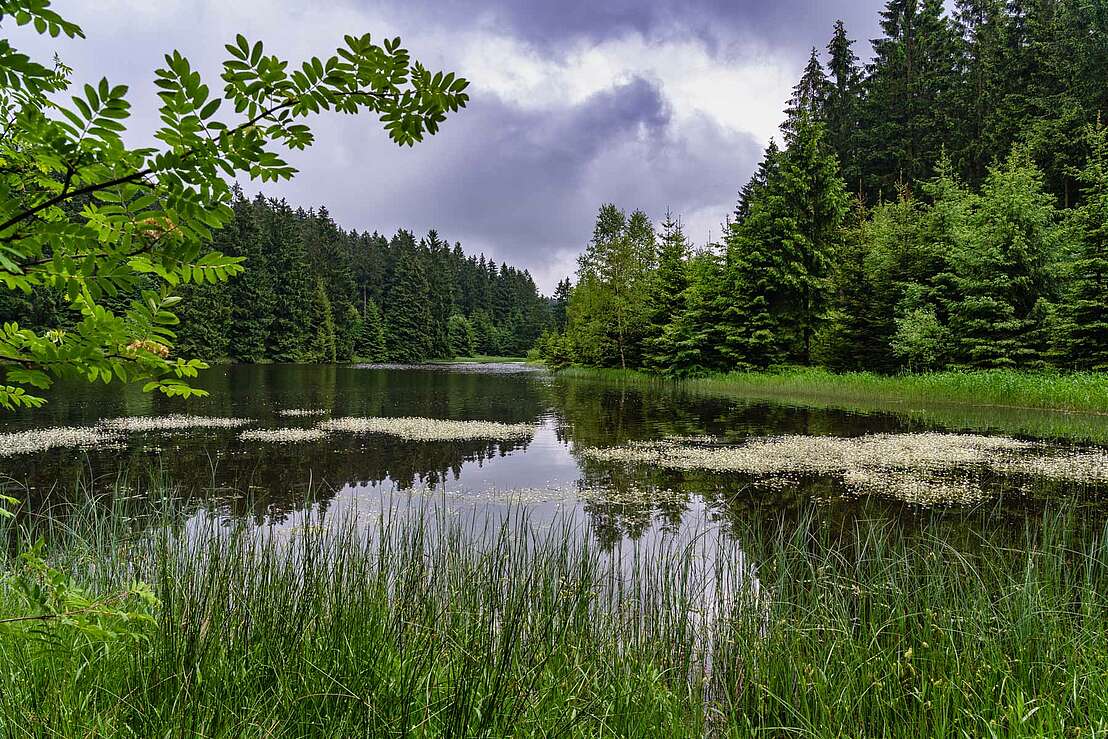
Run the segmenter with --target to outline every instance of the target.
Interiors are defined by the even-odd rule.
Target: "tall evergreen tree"
[[[297,217],[284,201],[270,201],[266,216],[266,245],[275,265],[279,265],[280,273],[274,284],[275,308],[267,342],[267,356],[277,362],[297,362],[306,356],[312,334],[314,283]]]
[[[666,371],[675,363],[675,351],[671,334],[666,331],[667,326],[678,318],[684,309],[685,292],[688,286],[687,261],[689,248],[680,221],[667,211],[658,248],[657,266],[650,281],[648,296],[648,316],[643,343],[643,366],[659,371]]]
[[[1051,301],[1056,284],[1053,277],[1057,259],[1060,234],[1053,197],[1044,191],[1042,174],[1024,150],[1016,149],[1002,166],[993,169],[986,180],[977,210],[972,217],[964,245],[954,256],[960,298],[952,305],[950,323],[960,361],[968,365],[981,367],[1038,366],[1045,360],[1041,320],[1050,312],[1044,304]]]
[[[817,49],[813,47],[801,78],[793,90],[792,96],[785,111],[786,120],[782,128],[786,134],[786,139],[793,134],[800,119],[805,118],[825,123],[827,101],[831,91],[831,87],[819,58]]]
[[[246,271],[231,283],[231,316],[228,352],[231,357],[241,362],[257,362],[267,357],[266,344],[274,311],[275,297],[273,280],[274,272],[264,245],[259,218],[265,207],[263,198],[250,202],[236,188],[234,205],[234,218],[232,226],[220,232],[220,240],[226,240],[225,253],[245,257]]]
[[[430,288],[416,248],[406,245],[402,248],[396,268],[395,283],[384,306],[388,356],[391,361],[407,363],[421,362],[431,356],[432,346],[428,328],[432,320],[430,306]]]
[[[860,114],[862,74],[858,59],[852,48],[854,41],[848,38],[843,21],[836,20],[833,35],[827,47],[829,58],[828,71],[829,77],[823,117],[828,130],[829,144],[839,158],[844,179],[852,192],[860,192],[862,188],[857,148],[859,136],[858,118]]]
[[[1069,354],[1074,365],[1081,368],[1099,370],[1108,370],[1108,128],[1099,122],[1088,129],[1086,137],[1091,153],[1080,175],[1084,202],[1075,215],[1076,227],[1079,238],[1078,253],[1073,265],[1074,281],[1073,293],[1069,302]]]
[[[387,359],[385,329],[382,316],[375,302],[367,301],[365,310],[361,322],[361,329],[355,347],[355,357],[370,362],[382,362]]]
[[[311,361],[317,363],[336,363],[336,344],[335,327],[331,302],[329,298],[322,278],[317,278],[313,298],[312,309],[314,329],[306,356]]]

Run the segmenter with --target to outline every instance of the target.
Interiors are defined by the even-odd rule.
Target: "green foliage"
[[[896,331],[891,341],[891,348],[894,354],[903,361],[910,371],[925,371],[939,368],[943,365],[948,352],[949,338],[947,328],[940,323],[932,309],[924,308],[913,308],[902,317],[896,319]]]
[[[454,314],[448,320],[448,338],[450,357],[464,357],[473,356],[475,349],[475,338],[472,324],[463,316],[459,314]]]
[[[675,362],[675,354],[672,332],[666,332],[667,325],[685,310],[685,292],[688,287],[688,267],[689,247],[679,219],[667,212],[662,228],[662,235],[658,246],[657,267],[650,280],[647,304],[648,318],[643,340],[643,365],[663,372]]]
[[[414,250],[404,250],[400,255],[396,270],[396,281],[384,305],[386,320],[386,331],[390,361],[409,363],[419,362],[431,355],[432,345],[428,329],[431,322],[430,299],[430,289],[423,264]]]
[[[1086,135],[1091,152],[1087,162],[1080,174],[1084,204],[1073,214],[1080,245],[1072,266],[1072,292],[1067,302],[1069,308],[1068,353],[1072,362],[1081,369],[1108,370],[1108,128],[1098,121],[1098,125],[1088,128]]]
[[[385,332],[383,319],[377,306],[372,300],[366,303],[365,311],[360,324],[360,331],[356,341],[354,354],[358,358],[370,362],[383,362],[387,358]]]
[[[950,307],[950,323],[957,361],[977,367],[1038,366],[1044,362],[1043,347],[1033,340],[1041,328],[1042,301],[1050,301],[1054,292],[1060,230],[1053,198],[1043,191],[1042,175],[1023,150],[1014,150],[1002,167],[992,169],[986,181],[977,207],[971,214],[963,243],[952,255],[956,287],[961,296]]]
[[[591,241],[579,259],[578,285],[569,298],[567,332],[572,343],[586,354],[585,362],[602,366],[634,366],[641,360],[642,344],[648,318],[647,300],[649,275],[655,256],[655,234],[649,218],[641,211],[634,211],[629,218],[613,204],[605,204],[600,208]]]
[[[336,342],[335,327],[331,302],[327,294],[322,278],[317,278],[312,305],[312,322],[314,329],[306,360],[317,363],[336,363]]]
[[[446,116],[467,104],[466,81],[452,74],[432,73],[410,57],[397,38],[374,45],[368,36],[348,36],[334,55],[292,66],[240,35],[227,48],[222,95],[215,94],[180,52],[169,53],[154,79],[160,103],[157,147],[127,148],[122,137],[130,112],[126,86],[113,86],[106,79],[82,87],[64,101],[70,71],[59,63],[47,68],[16,51],[5,39],[0,44],[0,115],[5,122],[0,139],[0,279],[6,290],[31,295],[48,291],[65,297],[73,319],[41,330],[8,323],[0,335],[0,356],[7,384],[0,385],[0,406],[39,405],[42,400],[26,392],[26,387],[46,389],[57,376],[72,375],[103,382],[146,380],[145,388],[183,397],[201,393],[186,382],[206,366],[202,361],[172,356],[179,288],[189,285],[221,282],[242,272],[243,256],[228,256],[210,246],[214,232],[232,221],[234,196],[229,180],[241,174],[265,182],[290,178],[296,171],[279,156],[276,146],[298,151],[312,144],[313,136],[304,120],[326,110],[375,113],[393,142],[409,146],[436,132]],[[56,15],[44,0],[10,0],[0,5],[0,17],[51,35],[81,36],[81,29]],[[258,354],[260,333],[233,339],[231,351],[252,358]],[[246,295],[264,295],[267,287],[251,284]]]

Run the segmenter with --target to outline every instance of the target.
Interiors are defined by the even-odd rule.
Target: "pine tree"
[[[181,356],[196,357],[207,361],[220,360],[228,356],[230,326],[232,313],[230,292],[224,284],[193,284],[182,290],[183,300],[178,309],[179,326],[174,350]]]
[[[435,358],[447,358],[454,355],[450,349],[448,330],[448,322],[454,309],[456,279],[449,246],[445,241],[441,240],[435,230],[431,230],[424,240],[425,248],[424,257],[429,267],[426,271],[429,287],[431,321],[428,327],[430,344],[429,356]]]
[[[855,203],[851,227],[847,230],[842,249],[837,256],[833,277],[833,292],[830,323],[825,360],[827,366],[836,371],[889,369],[890,363],[888,345],[889,329],[888,306],[879,300],[879,287],[873,278],[870,260],[873,236],[864,203],[860,198]]]
[[[571,288],[570,278],[566,278],[558,282],[551,303],[551,310],[553,326],[558,331],[564,333],[566,325],[566,314]]]
[[[1069,354],[1074,365],[1080,368],[1098,370],[1108,369],[1108,128],[1099,122],[1087,130],[1086,137],[1091,153],[1079,177],[1083,187],[1082,194],[1084,202],[1075,214],[1077,230],[1080,237],[1077,258],[1073,263],[1074,287],[1070,301],[1069,342]]]
[[[681,298],[682,309],[675,321],[666,327],[663,341],[671,348],[672,353],[667,369],[669,373],[678,376],[690,376],[727,368],[718,350],[722,340],[722,324],[719,312],[723,279],[719,258],[712,249],[708,248],[691,257],[688,264],[688,285]]]
[[[361,329],[355,347],[355,357],[368,362],[380,362],[385,361],[387,357],[384,325],[381,314],[374,301],[367,301],[365,310],[361,322]]]
[[[306,356],[311,361],[317,363],[336,363],[336,340],[332,306],[322,278],[317,278],[315,290],[313,294],[312,310],[314,330]]]
[[[392,362],[415,363],[423,361],[430,356],[432,348],[428,329],[432,321],[430,307],[430,288],[419,255],[414,247],[405,246],[401,251],[396,268],[395,281],[384,308],[388,356]]]
[[[791,213],[791,228],[782,233],[780,247],[784,253],[784,282],[788,298],[785,305],[786,319],[795,336],[792,358],[806,364],[811,362],[813,337],[826,319],[830,292],[829,280],[832,256],[840,249],[849,199],[839,172],[838,161],[826,142],[826,130],[823,124],[802,118],[782,162],[779,179],[782,198],[786,212]]]

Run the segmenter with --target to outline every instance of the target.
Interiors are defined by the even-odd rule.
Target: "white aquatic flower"
[[[1078,482],[1108,483],[1108,452],[1058,450],[1041,443],[996,436],[981,436],[941,433],[914,434],[876,434],[857,437],[804,436],[791,435],[752,439],[741,445],[725,445],[701,437],[632,443],[620,447],[584,449],[583,456],[594,461],[652,465],[667,469],[727,472],[748,475],[773,488],[784,488],[797,483],[795,475],[819,475],[839,478],[850,493],[881,494],[919,505],[979,503],[993,496],[978,479],[981,472],[1025,475]]]
[[[282,409],[277,411],[279,415],[283,416],[296,418],[303,417],[322,416],[326,415],[330,412],[325,409]]]
[[[167,431],[208,428],[225,429],[239,428],[254,423],[253,419],[247,419],[224,417],[210,417],[173,414],[165,416],[142,416],[118,418],[101,421],[99,426],[112,431],[133,432]]]
[[[519,440],[532,438],[537,430],[533,424],[513,424],[485,421],[463,421],[410,417],[345,417],[322,422],[316,427],[325,431],[365,434],[373,433],[395,436],[406,440],[425,441],[474,440],[478,439],[495,440]]]
[[[29,453],[43,452],[52,448],[71,448],[92,447],[117,439],[115,435],[95,427],[58,427],[0,434],[0,457]]]
[[[295,443],[320,440],[329,436],[328,432],[317,428],[278,428],[276,429],[251,429],[243,431],[238,437],[243,441],[269,443]]]

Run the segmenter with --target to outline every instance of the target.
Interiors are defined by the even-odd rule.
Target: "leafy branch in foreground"
[[[437,132],[442,121],[468,103],[467,81],[450,73],[432,73],[410,57],[397,38],[374,44],[368,36],[345,36],[345,46],[326,59],[314,57],[296,68],[240,35],[226,47],[230,57],[223,64],[223,94],[214,93],[180,52],[169,53],[155,77],[161,103],[157,147],[128,149],[121,137],[130,113],[126,87],[99,80],[61,102],[61,94],[70,90],[70,70],[57,60],[52,67],[35,62],[0,38],[0,281],[7,290],[23,292],[52,291],[65,295],[76,317],[66,325],[38,333],[10,322],[0,327],[0,406],[8,409],[44,403],[27,388],[47,389],[57,377],[72,375],[100,382],[146,380],[145,389],[186,397],[204,393],[187,383],[207,364],[173,355],[176,296],[172,292],[182,284],[224,281],[242,272],[242,260],[210,249],[212,233],[230,221],[233,179],[241,174],[266,182],[291,178],[296,173],[276,149],[301,150],[314,143],[305,119],[328,109],[348,114],[375,113],[393,142],[410,146]],[[8,19],[54,36],[84,37],[81,29],[50,10],[48,0],[0,0],[0,25]]]

